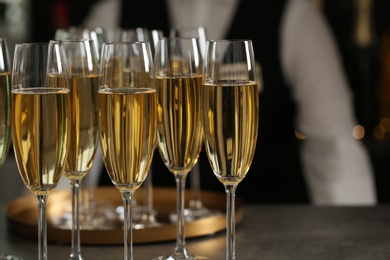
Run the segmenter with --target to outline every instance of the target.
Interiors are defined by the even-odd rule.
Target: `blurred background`
[[[335,36],[351,88],[354,94],[354,102],[355,110],[359,124],[354,129],[353,136],[365,144],[368,149],[374,168],[378,202],[390,202],[390,0],[311,0],[326,17]],[[40,41],[46,41],[53,38],[55,30],[59,28],[67,28],[72,25],[80,25],[87,14],[91,0],[0,0],[0,37],[7,38],[11,56],[12,57],[15,43],[19,42]],[[16,186],[23,188],[24,187],[19,178],[13,178],[14,183],[7,183],[4,192],[7,196],[0,199],[5,202],[14,197],[13,192]],[[7,163],[1,171],[3,175],[12,170],[17,172],[12,149]],[[298,134],[296,138],[301,138]]]

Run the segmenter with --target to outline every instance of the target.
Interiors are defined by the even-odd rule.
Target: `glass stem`
[[[81,254],[80,241],[80,223],[79,202],[80,198],[79,197],[79,190],[81,179],[75,178],[71,178],[70,181],[71,188],[72,194],[72,221],[71,242],[71,253],[69,259],[70,260],[82,260]]]
[[[149,172],[144,182],[144,196],[145,214],[145,218],[149,220],[150,219],[152,218],[154,214],[153,211],[153,192],[152,175],[152,171],[150,167]]]
[[[79,190],[79,218],[82,216],[84,218],[85,222],[87,222],[89,217],[90,217],[91,211],[91,206],[90,202],[92,199],[90,195],[92,192],[90,189],[90,185],[89,185],[88,181],[90,174],[86,174],[82,179],[80,183]],[[80,227],[81,229],[83,225],[80,220]]]
[[[131,209],[132,200],[134,192],[122,192],[122,196],[124,211],[124,260],[133,260],[133,246],[132,227],[132,207]]]
[[[235,260],[235,205],[235,193],[237,185],[225,185],[226,199],[226,260]]]
[[[47,221],[46,210],[46,206],[48,195],[36,195],[35,197],[37,205],[38,211],[38,260],[47,260]]]
[[[191,186],[191,192],[192,198],[190,202],[189,203],[190,208],[195,209],[202,209],[203,207],[201,199],[200,184],[200,178],[199,163],[197,163],[193,168],[190,174],[191,176],[191,180],[190,184]]]
[[[176,204],[177,210],[177,215],[176,238],[176,247],[174,253],[174,259],[186,259],[189,257],[188,253],[186,249],[185,234],[185,218],[184,214],[185,196],[185,184],[187,173],[182,174],[176,174],[175,179],[177,187],[177,206]]]

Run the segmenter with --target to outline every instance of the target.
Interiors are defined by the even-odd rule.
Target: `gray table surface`
[[[358,260],[363,259],[375,260],[390,259],[390,206],[385,205],[374,207],[316,207],[305,205],[270,205],[244,204],[244,219],[236,228],[236,259],[252,259],[267,260],[271,259],[284,260],[292,259],[303,260],[318,260],[327,259],[331,260],[348,259]],[[37,259],[37,245],[36,241],[8,232],[4,211],[5,205],[0,210],[0,252],[19,255],[26,260]],[[187,239],[187,247],[190,253],[202,255],[212,259],[225,259],[225,231],[205,237]],[[169,255],[175,247],[175,242],[158,243],[134,246],[134,260],[151,259],[160,255]],[[123,246],[82,246],[81,251],[85,260],[92,259],[123,259]],[[70,245],[48,244],[48,259],[68,259],[70,251]]]

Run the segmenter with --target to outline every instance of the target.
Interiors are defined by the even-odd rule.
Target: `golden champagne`
[[[182,77],[157,77],[155,81],[158,97],[158,110],[157,123],[159,148],[162,159],[170,171],[175,174],[188,173],[196,163],[202,146],[203,137],[200,105],[201,107],[201,101],[202,75]]]
[[[229,85],[215,84],[205,84],[203,89],[204,93],[203,100],[203,119],[205,143],[206,150],[212,168],[217,178],[224,184],[238,184],[246,175],[250,167],[254,155],[257,139],[258,132],[259,108],[258,86],[255,82],[245,83],[238,82],[234,85],[229,82]]]
[[[23,181],[27,188],[35,195],[43,194],[47,194],[53,190],[57,185],[65,168],[66,162],[67,151],[69,143],[70,130],[69,89],[51,88],[31,88],[27,91],[12,90],[12,135],[15,155],[20,174]]]
[[[10,87],[11,73],[7,72],[3,72],[5,73],[0,73],[0,166],[2,166],[6,160],[10,145],[11,135],[11,118],[10,120],[11,112],[11,100]]]
[[[78,77],[70,78],[71,115],[71,137],[69,147],[69,151],[67,159],[67,166],[64,175],[69,178],[80,178],[86,175],[88,171],[92,166],[99,139],[99,128],[98,105],[98,75],[94,74],[87,77]]]
[[[99,90],[100,137],[103,157],[109,176],[114,185],[121,191],[137,190],[143,183],[147,175],[152,160],[153,152],[155,146],[157,106],[156,95],[156,90],[151,88],[118,88],[114,89],[105,89]]]

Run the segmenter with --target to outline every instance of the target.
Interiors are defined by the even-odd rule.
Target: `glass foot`
[[[218,210],[214,209],[211,209],[204,207],[200,208],[188,208],[184,209],[184,217],[186,222],[190,222],[196,220],[204,218],[206,218],[222,214],[222,212]],[[176,212],[169,215],[171,223],[176,223],[177,221],[177,217]]]
[[[155,209],[151,210],[146,208],[146,207],[136,205],[138,206],[133,208],[133,228],[136,229],[140,229],[158,227],[162,225],[162,223],[158,222],[156,218],[157,213]],[[119,206],[115,209],[120,219],[123,221],[123,206]]]
[[[115,207],[110,204],[96,204],[94,207],[87,211],[81,211],[80,216],[80,229],[83,230],[98,230],[96,229],[105,230],[112,229],[122,225],[122,221],[120,220],[118,216],[115,212]],[[72,216],[71,211],[67,211],[62,215],[58,217],[52,219],[52,224],[58,228],[63,229],[71,229],[72,225]]]
[[[167,256],[159,256],[153,259],[154,260],[208,260],[208,258],[203,256],[189,254],[186,248],[178,247],[176,247],[174,251],[171,255]],[[182,249],[179,249],[180,248]]]
[[[149,212],[143,212],[145,213],[141,214],[140,218],[135,221],[133,228],[136,229],[143,229],[148,228],[159,227],[163,224],[159,222],[158,222],[156,218],[155,217],[155,213],[153,212],[147,213]]]
[[[169,256],[160,256],[153,259],[154,260],[208,260],[208,258],[203,256],[197,256],[199,255],[191,256],[191,255],[184,257],[186,256],[178,256],[173,255]]]
[[[23,260],[23,258],[16,256],[11,255],[7,255],[1,254],[0,256],[0,260]]]

